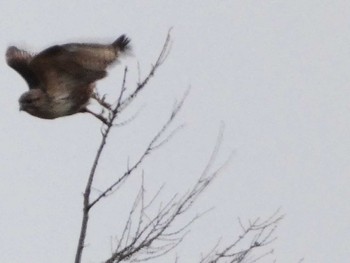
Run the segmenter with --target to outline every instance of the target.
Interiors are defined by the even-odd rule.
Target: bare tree
[[[119,239],[111,255],[106,256],[105,263],[128,262],[136,262],[150,260],[164,255],[175,248],[183,239],[188,232],[188,227],[204,213],[200,213],[179,227],[177,223],[181,217],[189,211],[193,204],[203,192],[215,179],[227,162],[214,167],[216,158],[222,141],[223,130],[221,128],[217,141],[206,166],[198,179],[190,189],[182,195],[176,194],[166,202],[162,202],[156,212],[152,212],[163,188],[159,189],[149,201],[145,199],[145,187],[142,178],[142,183],[136,199],[130,210],[129,215]],[[95,99],[105,110],[97,117],[104,123],[101,130],[102,138],[89,174],[84,193],[83,204],[83,215],[76,254],[75,263],[81,263],[89,222],[90,213],[93,208],[114,192],[141,167],[147,157],[166,143],[176,132],[181,126],[170,131],[171,125],[182,107],[188,93],[188,91],[179,102],[175,104],[167,120],[154,136],[137,160],[133,164],[129,164],[126,170],[94,199],[90,196],[98,165],[109,135],[112,129],[121,124],[116,124],[117,119],[145,88],[156,72],[166,59],[169,53],[171,43],[170,30],[162,49],[156,61],[144,79],[136,84],[136,88],[128,95],[126,95],[127,71],[125,67],[119,95],[115,103],[111,104],[105,101],[105,97],[96,94]],[[214,248],[199,259],[200,263],[223,262],[255,262],[262,257],[272,253],[271,250],[258,255],[252,255],[256,249],[269,245],[275,239],[274,235],[275,229],[282,218],[278,212],[264,221],[257,219],[249,222],[245,225],[239,220],[242,230],[238,238],[223,246],[218,243]],[[241,243],[250,238],[250,244],[246,247],[242,247]],[[102,114],[107,112],[107,117]]]

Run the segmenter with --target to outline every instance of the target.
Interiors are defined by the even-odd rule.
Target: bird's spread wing
[[[61,46],[65,51],[70,54],[72,60],[73,60],[84,68],[92,70],[105,70],[107,66],[116,60],[117,53],[113,47],[111,46],[95,44],[68,44]]]
[[[111,44],[104,45],[102,44],[83,44],[75,43],[53,46],[45,50],[28,60],[30,69],[38,78],[41,84],[40,88],[52,96],[60,96],[63,94],[70,94],[74,93],[79,89],[83,89],[90,86],[91,83],[106,76],[106,70],[107,66],[116,61],[120,54],[129,49],[129,40],[124,34],[115,41]]]
[[[7,49],[6,56],[6,58],[7,64],[15,70],[25,79],[29,86],[29,88],[34,88],[39,85],[39,81],[37,77],[31,69],[30,70],[29,64],[33,58],[33,56],[29,53],[23,50],[21,50],[13,46],[12,46]]]
[[[105,70],[107,66],[116,61],[121,54],[122,53],[130,49],[129,40],[124,34],[111,44],[107,45],[99,44],[82,44],[76,43],[66,44],[61,46],[64,50],[70,54],[71,59],[84,68],[95,71],[100,71]]]
[[[50,96],[56,96],[66,94],[68,95],[73,92],[78,91],[75,89],[83,88],[99,79],[103,78],[106,74],[105,68],[102,70],[89,68],[80,63],[77,60],[72,53],[62,46],[53,46],[43,51],[33,58],[33,59],[30,63],[31,68],[39,77],[43,84],[43,88]]]

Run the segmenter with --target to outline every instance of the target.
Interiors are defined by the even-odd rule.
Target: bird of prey
[[[105,77],[107,67],[117,60],[121,54],[130,49],[130,39],[123,35],[110,44],[72,43],[52,46],[35,55],[29,53],[16,47],[12,46],[7,49],[6,56],[7,64],[19,73],[26,81],[29,87],[29,91],[25,92],[19,99],[20,109],[36,117],[47,119],[53,119],[81,112],[91,112],[87,109],[87,105],[94,92],[95,82]]]

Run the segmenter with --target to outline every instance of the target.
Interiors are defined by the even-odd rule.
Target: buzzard
[[[35,55],[29,53],[16,47],[12,46],[7,49],[6,56],[7,64],[19,73],[26,81],[29,87],[29,91],[25,92],[19,99],[20,109],[36,117],[47,119],[53,119],[81,112],[89,112],[95,115],[87,109],[87,105],[94,92],[95,82],[105,77],[107,67],[117,60],[121,54],[130,49],[130,39],[123,35],[110,44],[82,43],[72,43],[52,46]]]

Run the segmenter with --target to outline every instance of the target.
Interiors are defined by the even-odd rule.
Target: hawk
[[[107,67],[117,60],[121,54],[130,49],[130,39],[123,35],[110,44],[82,43],[72,43],[52,46],[35,55],[29,53],[16,47],[12,46],[7,49],[6,56],[7,64],[19,73],[25,80],[29,87],[29,91],[25,92],[19,99],[20,109],[36,117],[47,119],[53,119],[81,112],[89,112],[95,115],[87,109],[87,105],[94,92],[95,82],[105,77]]]

